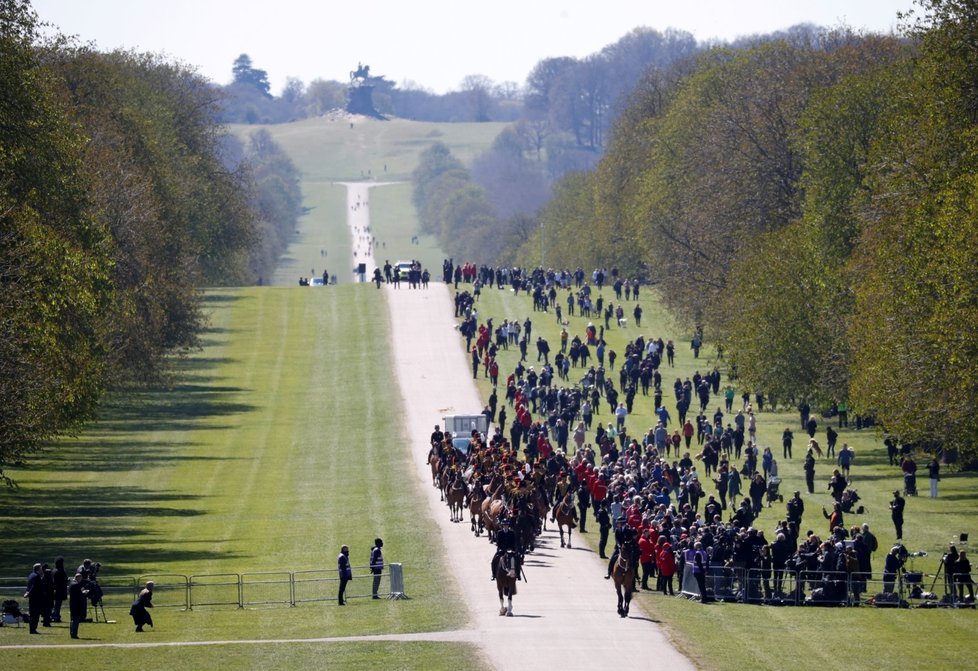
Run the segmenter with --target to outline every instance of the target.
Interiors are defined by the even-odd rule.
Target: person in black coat
[[[811,449],[808,449],[805,459],[804,468],[806,483],[809,493],[814,494],[815,462],[813,453]]]
[[[28,599],[29,611],[29,632],[32,634],[39,634],[37,627],[48,599],[45,593],[45,589],[43,579],[43,571],[41,563],[36,563],[28,577],[27,586],[24,597]]]
[[[153,607],[152,602],[154,583],[153,581],[148,581],[145,587],[139,594],[136,601],[132,605],[130,611],[135,627],[135,632],[143,632],[143,625],[155,626],[148,609]]]
[[[337,558],[338,576],[340,581],[338,592],[338,605],[345,605],[345,592],[348,582],[353,579],[352,568],[349,561],[349,547],[345,544],[341,546],[341,551]]]
[[[67,588],[67,598],[69,607],[70,625],[70,637],[73,639],[78,639],[79,625],[87,617],[88,596],[89,592],[86,586],[82,573],[76,573],[73,580]]]
[[[64,557],[58,557],[55,562],[55,569],[53,573],[54,591],[53,595],[54,599],[54,603],[51,615],[52,622],[62,622],[61,609],[63,601],[68,598],[69,577],[64,567]]]
[[[902,532],[904,521],[904,517],[905,499],[902,498],[899,491],[894,491],[894,498],[890,503],[891,516],[895,529],[897,540],[902,540]]]

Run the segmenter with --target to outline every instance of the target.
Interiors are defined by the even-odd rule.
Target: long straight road
[[[489,581],[489,562],[495,550],[484,537],[474,538],[467,524],[450,523],[447,507],[431,484],[430,470],[425,462],[428,437],[444,415],[477,413],[483,408],[453,320],[453,298],[447,285],[434,281],[427,290],[385,287],[391,323],[397,326],[398,338],[391,338],[399,385],[404,399],[406,430],[414,450],[418,485],[426,491],[431,514],[437,524],[441,542],[454,572],[445,579],[454,580],[470,611],[470,624],[489,663],[496,669],[530,668],[593,669],[607,659],[624,668],[648,668],[651,663],[673,669],[693,669],[691,662],[674,648],[657,625],[641,613],[634,600],[631,617],[622,620],[615,612],[616,596],[612,584],[602,578],[605,565],[589,548],[560,549],[555,532],[543,534],[541,547],[529,557],[526,567],[527,581],[519,583],[513,618],[500,617],[495,584]],[[370,210],[351,210],[351,226],[363,227]],[[352,189],[348,201],[357,201]],[[366,195],[366,185],[359,186]]]

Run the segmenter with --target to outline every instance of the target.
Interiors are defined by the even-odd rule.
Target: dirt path
[[[425,462],[428,436],[444,415],[476,413],[483,409],[453,321],[453,300],[448,286],[433,282],[426,291],[385,286],[391,320],[400,336],[392,341],[399,384],[404,398],[406,429],[415,453],[416,476],[428,495],[428,502],[461,594],[465,596],[476,638],[494,669],[527,668],[592,669],[608,658],[623,668],[647,668],[650,662],[674,669],[693,669],[693,664],[670,644],[659,627],[638,609],[634,600],[631,617],[621,620],[617,614],[614,587],[602,577],[606,564],[587,548],[561,549],[555,532],[544,533],[539,549],[527,558],[527,582],[519,583],[513,618],[499,617],[495,584],[489,581],[489,562],[495,550],[484,537],[474,538],[467,523],[455,524],[449,521],[448,510],[431,484],[430,469]]]
[[[384,183],[360,182],[341,183],[347,188],[347,220],[351,235],[351,246],[354,255],[351,269],[355,268],[359,263],[365,263],[367,267],[365,281],[372,281],[373,270],[377,267],[372,252],[372,247],[368,243],[368,239],[373,236],[368,231],[370,225],[369,202],[369,192],[370,188],[384,185]],[[359,281],[354,273],[354,282]]]

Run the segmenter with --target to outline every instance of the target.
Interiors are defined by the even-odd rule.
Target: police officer
[[[491,561],[491,580],[495,581],[495,575],[497,571],[500,559],[507,551],[516,550],[517,540],[515,532],[511,529],[511,523],[508,517],[504,517],[500,521],[501,528],[496,535],[496,551]]]
[[[382,538],[376,538],[375,543],[370,552],[370,570],[373,575],[372,596],[373,599],[380,599],[378,592],[384,567],[384,560],[382,550],[384,544]]]

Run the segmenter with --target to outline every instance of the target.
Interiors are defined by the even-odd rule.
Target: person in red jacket
[[[591,490],[592,502],[596,513],[600,505],[600,504],[606,500],[608,492],[608,487],[607,483],[603,477],[599,476],[594,481]]]
[[[658,543],[658,552],[656,564],[659,573],[658,584],[659,591],[665,594],[674,595],[673,586],[673,577],[676,570],[675,557],[673,553],[672,546],[664,536],[659,538]]]
[[[648,585],[649,577],[653,575],[655,567],[655,562],[656,548],[649,529],[645,529],[638,541],[640,553],[639,559],[642,569],[642,578],[641,589],[648,591],[650,589]]]

